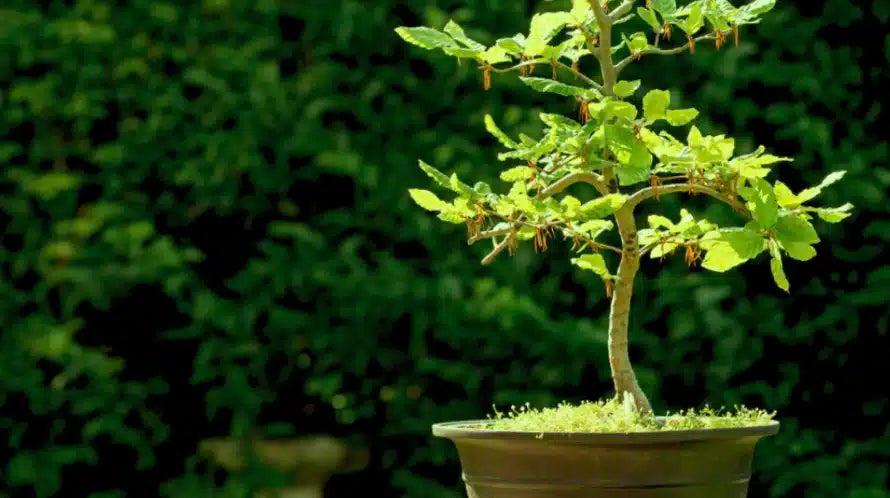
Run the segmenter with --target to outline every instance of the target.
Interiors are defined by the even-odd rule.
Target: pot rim
[[[780,423],[774,420],[765,425],[731,428],[671,430],[620,433],[616,432],[606,433],[574,432],[547,432],[496,430],[472,427],[491,424],[492,420],[465,420],[432,424],[432,432],[434,436],[455,440],[477,439],[500,440],[533,440],[570,443],[593,443],[634,445],[639,444],[680,442],[689,441],[702,441],[766,437],[778,433]]]

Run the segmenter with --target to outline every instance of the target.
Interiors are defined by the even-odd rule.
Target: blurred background
[[[465,246],[465,227],[443,224],[411,203],[406,189],[430,184],[416,165],[418,157],[467,179],[497,182],[499,146],[485,132],[481,117],[490,112],[508,133],[539,133],[538,112],[576,113],[567,99],[543,97],[507,76],[495,75],[489,92],[473,65],[411,47],[392,32],[397,25],[443,25],[451,17],[484,43],[525,30],[532,12],[567,8],[568,0],[130,0],[1,0],[0,5],[0,241],[0,436],[9,444],[0,461],[0,497],[248,497],[258,489],[291,486],[295,469],[275,470],[257,459],[232,464],[232,444],[266,438],[282,443],[278,454],[291,463],[301,455],[330,455],[325,496],[463,497],[457,451],[428,432],[433,422],[486,417],[492,407],[529,402],[539,407],[612,395],[605,350],[606,303],[601,283],[569,265],[569,245],[556,244],[542,257],[529,246],[484,268],[478,264],[486,248]],[[890,1],[782,1],[762,25],[744,28],[740,48],[699,47],[694,56],[645,59],[628,70],[628,79],[643,78],[644,88],[671,88],[680,107],[692,104],[703,112],[697,123],[705,132],[733,134],[742,153],[760,144],[797,161],[779,166],[778,175],[796,191],[841,168],[849,175],[822,195],[823,205],[856,204],[854,215],[839,226],[820,223],[819,255],[808,263],[786,262],[792,295],[775,288],[765,258],[723,275],[687,269],[681,258],[644,263],[632,313],[631,352],[643,386],[658,411],[742,403],[778,411],[782,433],[759,444],[750,497],[890,498],[890,409],[887,368],[890,268],[884,261],[890,235],[886,90],[890,81]],[[676,218],[682,196],[651,204],[650,210]],[[705,199],[689,200],[697,212],[724,221]],[[324,435],[323,445],[302,448],[305,437]]]

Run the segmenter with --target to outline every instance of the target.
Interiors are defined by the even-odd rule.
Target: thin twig
[[[594,88],[598,91],[602,93],[604,90],[602,85],[571,66],[564,63],[558,61],[556,66],[569,70],[573,74],[581,79],[586,83]]]
[[[723,202],[748,219],[752,217],[750,211],[736,198],[728,195],[713,188],[697,184],[683,183],[681,184],[662,185],[655,187],[646,187],[638,191],[629,197],[625,202],[623,207],[631,210],[644,201],[657,195],[692,191],[705,194]]]
[[[690,49],[690,46],[687,42],[687,44],[669,49],[664,49],[656,47],[647,48],[625,58],[615,65],[616,75],[621,73],[631,62],[645,55],[674,55],[682,53]],[[712,34],[704,35],[694,39],[694,43],[716,39],[716,35]]]

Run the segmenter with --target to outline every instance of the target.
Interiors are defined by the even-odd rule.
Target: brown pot
[[[453,440],[459,453],[468,496],[472,498],[746,498],[754,450],[758,439],[778,433],[779,423],[774,421],[764,426],[740,428],[632,433],[544,433],[488,430],[486,420],[433,424],[433,435]]]

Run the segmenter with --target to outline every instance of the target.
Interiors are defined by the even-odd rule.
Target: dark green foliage
[[[566,257],[539,258],[528,248],[487,268],[477,266],[486,249],[462,245],[463,226],[444,226],[415,207],[406,190],[426,180],[415,166],[418,157],[466,177],[495,183],[499,165],[483,168],[500,148],[481,125],[486,112],[511,136],[541,132],[525,126],[556,101],[494,75],[488,93],[474,68],[406,46],[392,31],[397,25],[443,25],[452,17],[467,28],[468,37],[493,43],[491,32],[517,32],[527,25],[526,5],[517,1],[401,2],[235,0],[110,2],[9,0],[0,5],[0,147],[3,238],[0,247],[0,430],[12,449],[2,473],[9,494],[74,496],[173,496],[245,496],[252,487],[277,481],[259,470],[230,478],[218,492],[194,455],[198,438],[216,435],[320,431],[363,436],[374,444],[374,469],[368,476],[385,496],[460,497],[456,455],[448,443],[428,436],[431,422],[485,416],[492,402],[551,406],[563,399],[599,398],[609,390],[602,286],[574,284],[582,272],[571,267],[568,245],[554,244]],[[760,27],[741,31],[742,47],[723,54],[703,45],[676,70],[677,58],[634,65],[623,78],[695,95],[702,132],[728,134],[774,145],[775,154],[795,157],[783,176],[792,192],[820,181],[827,170],[846,169],[845,179],[822,194],[823,205],[857,204],[856,212],[845,225],[823,225],[818,257],[804,265],[786,258],[783,268],[797,290],[791,297],[762,283],[766,262],[728,274],[688,273],[681,260],[653,268],[637,290],[632,330],[637,372],[658,409],[742,403],[778,411],[783,431],[760,445],[753,496],[886,497],[890,409],[880,386],[886,374],[875,356],[887,350],[889,270],[875,262],[887,248],[888,150],[879,123],[888,56],[884,42],[852,43],[855,33],[886,32],[888,17],[883,2],[859,6],[833,0],[824,4],[781,2]],[[665,197],[652,211],[677,218],[676,201]],[[708,215],[718,223],[730,215],[718,210]]]

